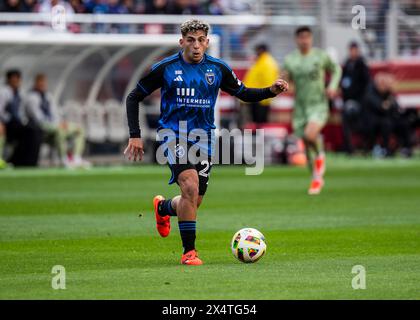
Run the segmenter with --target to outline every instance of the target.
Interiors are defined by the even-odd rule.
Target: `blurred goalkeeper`
[[[269,87],[258,89],[245,87],[226,63],[210,56],[205,53],[209,45],[208,33],[210,28],[208,24],[197,20],[188,20],[181,25],[182,38],[179,40],[181,51],[153,65],[149,73],[139,81],[136,87],[127,97],[126,104],[130,138],[125,153],[130,160],[141,160],[144,152],[139,123],[139,103],[147,96],[157,89],[161,87],[161,114],[159,122],[158,135],[162,132],[171,131],[175,133],[176,143],[167,149],[165,155],[171,171],[170,185],[176,182],[179,186],[182,194],[171,199],[166,199],[158,194],[153,200],[157,230],[162,237],[168,237],[171,228],[170,221],[170,216],[177,216],[180,233],[184,250],[181,260],[182,265],[201,265],[202,261],[198,256],[195,246],[197,210],[201,203],[206,191],[212,165],[211,160],[213,143],[202,144],[201,140],[191,139],[189,134],[185,144],[181,141],[186,134],[199,129],[209,135],[211,141],[212,131],[215,127],[214,122],[214,108],[218,93],[220,89],[246,102],[254,102],[274,97],[288,89],[288,84],[284,81],[279,79]],[[189,154],[190,149],[199,147],[199,153],[205,154],[205,159],[198,162],[191,160]],[[187,162],[179,161],[188,155]],[[182,123],[186,124],[186,129]]]
[[[295,135],[302,138],[305,144],[309,164],[312,175],[312,180],[308,192],[310,194],[319,194],[324,186],[325,160],[321,132],[328,119],[329,111],[329,106],[328,99],[332,99],[336,97],[342,71],[340,66],[333,61],[326,52],[320,49],[312,47],[313,40],[311,28],[307,27],[299,27],[296,31],[295,36],[298,49],[286,56],[284,64],[285,77],[294,83],[295,91],[295,101],[292,124]],[[325,77],[326,71],[331,72],[331,79],[327,88],[325,88]],[[313,152],[315,157],[313,160],[311,154]]]

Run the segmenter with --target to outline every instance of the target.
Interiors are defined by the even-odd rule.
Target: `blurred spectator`
[[[122,0],[122,4],[126,9],[126,13],[133,14],[137,13],[135,4],[133,0]]]
[[[168,0],[147,0],[145,4],[145,14],[167,14],[168,12]]]
[[[420,0],[411,0],[407,5],[403,7],[404,12],[409,15],[415,15],[413,16],[420,15]]]
[[[118,0],[107,0],[108,6],[108,13],[111,14],[126,14],[128,13],[128,9]]]
[[[85,6],[84,5],[81,0],[69,0],[70,4],[74,12],[74,13],[78,14],[87,13],[87,10]]]
[[[168,13],[170,14],[181,15],[195,15],[204,14],[204,10],[200,4],[197,0],[173,0],[170,4]]]
[[[365,120],[365,125],[369,130],[367,138],[370,146],[374,146],[378,134],[381,138],[382,145],[375,145],[373,149],[374,156],[391,156],[393,152],[390,147],[390,140],[391,134],[395,134],[402,148],[401,151],[402,155],[410,157],[412,155],[411,130],[409,123],[405,117],[396,99],[394,92],[395,79],[392,75],[384,73],[379,73],[374,77],[374,82],[367,91],[365,98],[363,102],[366,113]]]
[[[63,6],[65,8],[66,14],[73,14],[74,12],[73,8],[72,7],[68,2],[61,0],[43,0],[40,4],[38,8],[38,12],[43,13],[50,13],[53,7],[57,5]]]
[[[222,15],[224,14],[224,10],[221,0],[209,0],[205,3],[206,13],[206,14],[213,15]]]
[[[94,5],[93,8],[92,13],[97,14],[104,14],[109,13],[110,9],[110,7],[107,0],[96,0]]]
[[[362,116],[362,101],[370,81],[369,69],[365,61],[360,52],[359,45],[355,42],[351,42],[349,46],[349,55],[344,65],[342,79],[340,84],[344,105],[343,103],[342,118],[342,125],[344,140],[344,149],[348,154],[352,154],[354,150],[351,140],[352,132],[356,131],[360,131],[361,120]]]
[[[27,13],[31,12],[35,12],[36,10],[36,5],[37,7],[38,0],[21,0],[22,5],[21,3],[22,12],[27,12]]]
[[[22,105],[22,99],[20,91],[21,81],[21,72],[16,69],[6,71],[6,85],[0,89],[0,123],[1,128],[0,133],[0,155],[3,155],[5,142],[7,142],[13,146],[13,151],[9,161],[15,166],[32,166],[36,165],[37,161],[36,157],[37,153],[37,143],[35,131],[28,123]]]
[[[268,87],[278,79],[280,72],[279,67],[273,56],[269,52],[268,46],[265,44],[260,44],[255,47],[256,61],[246,73],[244,79],[244,84],[248,87],[259,88]],[[249,104],[251,112],[252,122],[259,124],[268,122],[268,118],[270,107],[271,99],[267,99],[262,101]]]
[[[82,155],[84,150],[85,142],[84,130],[79,125],[61,120],[57,108],[52,102],[51,96],[47,91],[47,77],[43,74],[39,74],[35,77],[33,89],[28,95],[24,105],[25,111],[31,124],[38,129],[42,136],[41,140],[50,140],[58,149],[62,165],[68,168],[88,166],[90,164],[82,159]],[[73,157],[71,158],[68,157],[68,151],[67,140],[71,138],[74,140]]]
[[[7,12],[22,12],[22,8],[20,0],[4,0],[0,6],[0,11]]]

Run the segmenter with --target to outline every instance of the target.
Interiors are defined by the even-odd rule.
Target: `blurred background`
[[[153,63],[179,50],[178,43],[180,22],[198,16],[212,25],[210,54],[224,59],[234,70],[240,79],[244,79],[257,58],[258,48],[263,47],[275,59],[281,75],[284,57],[295,49],[294,32],[298,26],[307,25],[314,31],[314,45],[327,51],[344,69],[340,96],[330,102],[330,118],[323,132],[327,151],[354,156],[378,158],[396,157],[419,158],[420,122],[420,0],[373,0],[369,1],[337,0],[235,0],[1,0],[0,5],[0,124],[1,167],[36,166],[62,166],[69,167],[126,163],[122,155],[128,136],[124,99]],[[288,93],[270,101],[263,116],[254,113],[251,107],[222,92],[216,108],[218,128],[265,129],[265,164],[305,165],[303,145],[292,133],[293,89]],[[155,131],[159,114],[160,92],[155,92],[140,106],[140,121],[143,137],[146,141],[146,162],[154,163]],[[392,112],[382,113],[373,126],[364,110],[370,108],[367,96],[372,86],[378,87],[392,107]],[[367,68],[357,71],[353,68],[356,61]],[[243,146],[232,145],[232,152]],[[7,129],[11,120],[17,123]]]

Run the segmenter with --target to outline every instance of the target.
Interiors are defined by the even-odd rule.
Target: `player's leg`
[[[177,212],[179,228],[184,250],[181,260],[181,264],[194,265],[201,265],[202,261],[198,257],[195,247],[196,231],[196,225],[199,191],[199,180],[197,171],[194,169],[190,169],[182,172],[178,177],[178,181],[181,191],[181,196],[177,204]]]
[[[3,160],[4,149],[6,138],[6,129],[4,125],[0,121],[0,169],[4,169],[7,165],[4,159]]]
[[[321,133],[323,126],[324,125],[316,122],[309,122],[305,128],[304,133],[304,139],[308,154],[309,153],[313,152],[315,156],[312,166],[312,179],[308,194],[319,194],[324,184],[323,178],[325,171],[325,155]]]
[[[67,125],[67,135],[72,137],[74,142],[74,150],[73,155],[74,161],[74,165],[78,167],[86,167],[90,166],[90,163],[82,159],[82,157],[85,147],[85,134],[84,130],[80,125],[73,123],[69,122]]]
[[[58,149],[58,151],[60,158],[61,164],[65,167],[70,167],[71,164],[70,164],[67,153],[67,140],[68,134],[66,129],[62,126],[59,126],[55,128],[51,128],[50,132],[54,137],[55,142]]]

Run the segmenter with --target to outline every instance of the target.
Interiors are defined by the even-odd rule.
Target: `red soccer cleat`
[[[158,206],[161,201],[165,200],[164,196],[158,195],[154,197],[153,202],[154,209],[155,213],[156,223],[156,227],[159,233],[162,237],[167,237],[169,234],[171,229],[170,220],[170,215],[164,216],[159,215],[158,210]]]
[[[311,195],[316,195],[320,193],[324,185],[324,183],[323,179],[319,179],[319,178],[317,179],[313,179],[311,182],[310,189],[309,187],[308,194]]]
[[[183,254],[181,260],[181,264],[188,265],[202,265],[203,263],[201,259],[199,259],[198,254],[196,250],[191,250],[185,254]]]

